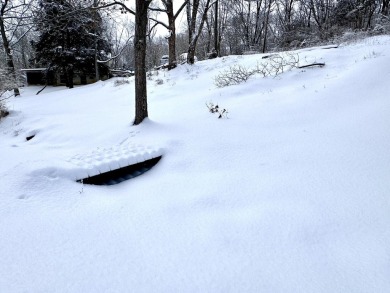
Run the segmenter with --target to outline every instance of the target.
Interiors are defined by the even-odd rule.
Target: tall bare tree
[[[135,15],[135,27],[134,44],[135,64],[134,68],[135,74],[135,114],[134,125],[140,124],[144,119],[148,117],[147,91],[146,70],[146,51],[147,37],[148,15],[148,9],[153,0],[135,0],[135,11],[130,8],[122,1],[112,1],[100,3],[101,5],[95,8],[100,9],[107,8],[113,6],[120,6],[123,11]]]
[[[381,11],[382,15],[387,16],[389,13],[389,5],[390,1],[388,0],[382,0],[382,6]]]
[[[203,27],[206,20],[208,11],[214,2],[210,0],[206,0],[202,2],[199,0],[189,0],[186,7],[187,15],[188,30],[189,42],[187,58],[187,64],[194,64],[195,58],[195,53],[197,42],[201,33],[202,33]],[[197,26],[198,13],[200,16],[199,24]]]
[[[17,35],[17,31],[20,26],[25,25],[26,21],[29,17],[28,15],[30,11],[32,1],[21,1],[21,2],[6,0],[0,0],[0,31],[2,43],[4,49],[6,60],[6,70],[8,77],[12,79],[14,95],[15,96],[21,95],[18,86],[16,70],[13,58],[12,47],[21,40],[23,36],[21,36],[11,43],[11,40]]]
[[[141,123],[144,119],[148,117],[147,92],[146,77],[146,64],[145,60],[146,54],[146,44],[148,17],[148,8],[152,0],[136,0],[135,29],[135,36],[134,40],[135,52],[135,117],[134,124],[137,125]]]
[[[159,8],[149,8],[152,10],[166,13],[168,20],[168,24],[165,23],[157,19],[152,19],[157,23],[163,25],[167,29],[169,34],[167,38],[168,40],[168,45],[169,61],[168,68],[171,69],[176,67],[176,25],[175,23],[177,18],[180,14],[187,4],[189,0],[185,0],[176,12],[174,12],[173,0],[161,0],[164,7],[163,9]]]
[[[264,35],[263,39],[262,52],[265,53],[267,49],[267,40],[268,34],[269,20],[271,11],[272,3],[273,5],[273,0],[267,0],[268,2],[266,5],[265,15],[264,22]]]
[[[219,55],[220,57],[220,40],[218,24],[219,24],[219,0],[216,0],[214,6],[215,6],[214,9],[214,49],[218,57]]]

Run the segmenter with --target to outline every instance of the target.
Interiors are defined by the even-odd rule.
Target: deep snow
[[[47,89],[36,97],[37,87],[23,88],[22,96],[8,101],[11,115],[0,122],[0,292],[325,292],[390,292],[390,66],[390,36],[380,36],[349,44],[342,44],[336,49],[311,48],[296,51],[301,65],[313,62],[325,62],[327,66],[291,70],[274,78],[255,76],[243,84],[217,89],[213,78],[234,63],[253,68],[263,55],[233,56],[199,62],[192,66],[183,65],[172,71],[153,75],[148,82],[148,91],[150,119],[138,126],[132,126],[134,107],[134,82],[115,87],[115,79],[69,90],[61,87]],[[163,158],[153,169],[139,177],[111,186],[82,185],[74,181],[80,176],[112,168],[125,162],[133,162],[162,154]],[[207,111],[209,101],[229,110],[228,119],[219,119]]]

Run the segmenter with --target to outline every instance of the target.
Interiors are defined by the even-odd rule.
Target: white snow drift
[[[22,96],[7,102],[12,114],[0,122],[0,292],[345,292],[390,292],[390,36],[381,36],[333,49],[313,48],[296,51],[301,64],[324,62],[324,68],[293,69],[273,78],[254,75],[246,83],[217,89],[213,78],[230,66],[237,64],[250,68],[263,60],[261,55],[233,56],[198,62],[192,66],[183,65],[169,72],[160,72],[148,80],[150,118],[139,126],[132,126],[134,107],[134,82],[118,86],[111,80],[69,90],[61,87],[46,89],[39,95],[35,95],[39,88],[29,87],[22,89]],[[163,158],[153,169],[139,177],[111,186],[82,185],[74,181],[86,170],[111,169],[118,165],[162,154]],[[228,119],[220,119],[209,113],[206,105],[209,101],[229,110]],[[26,136],[36,135],[27,142]]]

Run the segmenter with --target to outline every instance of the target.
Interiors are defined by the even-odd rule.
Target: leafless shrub
[[[157,76],[155,77],[159,76],[160,72],[161,71],[157,69],[154,69],[147,71],[146,76],[147,74],[147,79],[151,81],[152,81],[155,76]],[[159,69],[163,69],[165,68],[161,68]]]
[[[156,79],[155,81],[156,85],[161,85],[165,82],[161,79]]]
[[[256,68],[254,69],[256,73],[264,75],[262,77],[270,76],[274,77],[288,70],[298,67],[299,61],[299,55],[297,54],[287,53],[283,55],[275,54],[268,57],[266,62],[258,62]]]
[[[382,55],[383,54],[374,50],[371,50],[373,51],[369,51],[366,55],[365,54],[363,58],[364,60],[369,59],[376,58]]]
[[[287,70],[298,67],[299,63],[299,55],[297,54],[288,53],[283,55],[275,54],[267,56],[267,61],[258,62],[256,67],[251,69],[246,68],[240,65],[231,66],[226,70],[219,73],[215,78],[215,83],[217,87],[224,87],[239,84],[248,80],[252,75],[257,74],[261,74],[263,77],[272,76],[274,77],[282,73]]]
[[[250,70],[240,65],[233,65],[235,66],[230,66],[228,69],[224,71],[219,73],[215,78],[215,83],[217,87],[224,87],[232,85],[241,84],[239,83],[246,82],[255,72],[252,70]]]

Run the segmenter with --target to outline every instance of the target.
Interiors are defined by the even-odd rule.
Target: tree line
[[[162,55],[169,55],[168,69],[173,69],[178,64],[178,54],[186,53],[186,63],[193,64],[196,56],[200,59],[252,52],[265,52],[290,49],[330,42],[346,32],[363,31],[373,33],[386,33],[390,32],[389,7],[389,0],[117,0],[0,0],[0,46],[4,49],[0,51],[0,98],[4,91],[12,89],[15,96],[19,96],[20,76],[20,68],[46,68],[46,78],[50,80],[55,72],[61,72],[69,89],[73,87],[73,76],[75,71],[85,75],[94,75],[98,80],[101,75],[108,74],[109,67],[135,70],[136,111],[134,124],[139,124],[147,116],[146,71],[158,65]],[[185,23],[180,25],[178,19],[185,19]]]

